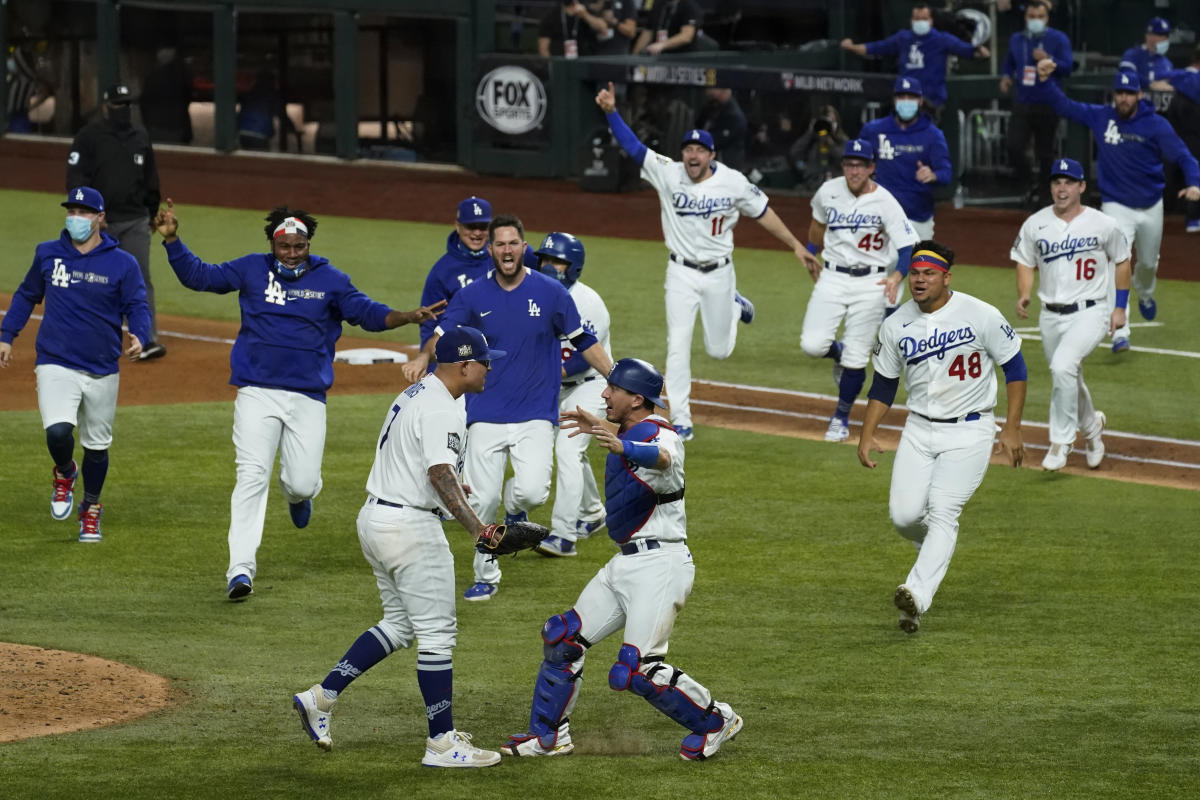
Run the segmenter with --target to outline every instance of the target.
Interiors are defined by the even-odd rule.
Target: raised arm
[[[607,88],[601,89],[596,96],[595,101],[604,113],[610,129],[625,152],[640,166],[644,161],[648,149],[636,136],[625,122],[616,108],[612,82],[609,82]]]

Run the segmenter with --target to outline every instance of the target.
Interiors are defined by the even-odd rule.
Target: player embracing
[[[839,442],[849,438],[849,414],[865,380],[865,372],[870,350],[889,301],[895,301],[918,238],[896,198],[873,180],[875,154],[872,143],[860,138],[846,142],[842,162],[843,176],[826,181],[813,197],[808,249],[815,254],[821,241],[824,264],[814,259],[808,268],[815,285],[802,323],[801,348],[808,356],[832,358],[839,400],[824,437],[826,441]],[[884,277],[892,265],[893,247],[896,260],[894,271]],[[842,340],[837,339],[838,328],[844,324]]]
[[[697,311],[702,321],[706,353],[715,359],[727,359],[735,348],[738,321],[749,324],[756,316],[753,304],[737,292],[733,257],[733,230],[742,214],[751,217],[792,250],[801,261],[813,267],[816,261],[768,205],[768,198],[741,173],[715,160],[715,145],[711,134],[704,130],[690,130],[682,140],[682,161],[676,161],[647,149],[617,112],[611,83],[595,96],[618,143],[641,169],[641,176],[654,187],[660,199],[662,227],[669,254],[665,285],[667,336],[666,384],[671,421],[685,442],[694,437],[690,404],[691,372],[690,355]]]
[[[1053,204],[1031,215],[1023,225],[1009,257],[1017,264],[1017,316],[1027,318],[1036,271],[1041,275],[1038,291],[1041,308],[1039,326],[1052,380],[1049,422],[1050,447],[1042,463],[1044,470],[1055,471],[1064,467],[1080,428],[1086,438],[1086,463],[1092,469],[1098,468],[1106,451],[1101,436],[1106,420],[1104,413],[1096,410],[1082,374],[1082,362],[1106,336],[1124,326],[1131,282],[1130,246],[1117,221],[1101,211],[1082,205],[1081,196],[1087,190],[1082,167],[1074,159],[1062,158],[1054,162],[1049,186]]]
[[[902,376],[907,390],[909,412],[894,459],[888,510],[898,534],[916,543],[919,555],[906,580],[893,592],[902,631],[915,634],[947,570],[955,548],[960,513],[981,482],[989,464],[996,428],[993,414],[997,389],[995,364],[1002,365],[1007,385],[1007,417],[998,442],[1014,468],[1024,460],[1020,428],[1026,390],[1026,367],[1020,348],[1022,342],[995,307],[950,287],[954,252],[930,239],[917,243],[907,279],[912,298],[882,324],[874,351],[874,378],[857,452],[864,467],[875,468],[870,451],[881,449],[874,436],[878,426],[893,401]]]

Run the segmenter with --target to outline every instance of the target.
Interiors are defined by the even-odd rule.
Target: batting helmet
[[[540,256],[545,256],[568,262],[566,273],[559,273],[551,264],[541,268],[543,273],[559,280],[568,288],[574,284],[580,276],[585,260],[585,253],[583,244],[578,238],[568,233],[554,232],[548,234],[535,252]]]
[[[608,383],[635,394],[639,394],[655,405],[664,408],[668,407],[661,396],[664,384],[664,377],[651,363],[635,358],[624,358],[617,361],[607,377]]]

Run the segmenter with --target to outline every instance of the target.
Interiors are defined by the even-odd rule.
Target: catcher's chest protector
[[[635,470],[644,470],[648,468],[633,465],[620,455],[611,452],[606,459],[605,479],[606,511],[609,536],[619,544],[626,543],[647,521],[658,503],[657,493],[636,475]],[[620,437],[635,442],[649,442],[658,435],[661,424],[653,420],[647,419],[634,425]]]

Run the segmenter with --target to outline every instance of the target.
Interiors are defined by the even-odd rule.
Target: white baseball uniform
[[[1161,199],[1149,208],[1133,208],[1114,201],[1106,201],[1101,204],[1101,212],[1114,220],[1127,241],[1130,252],[1136,243],[1137,261],[1133,268],[1131,288],[1140,302],[1153,300],[1162,238],[1163,222],[1163,203]],[[1112,333],[1114,339],[1129,338],[1130,332],[1128,314],[1126,324]]]
[[[1130,258],[1130,244],[1115,219],[1086,205],[1070,222],[1057,217],[1052,206],[1037,211],[1025,221],[1009,256],[1015,262],[1039,270],[1038,295],[1041,302],[1039,326],[1052,379],[1049,438],[1052,444],[1073,444],[1080,427],[1088,437],[1098,434],[1101,424],[1082,374],[1082,360],[1095,349],[1107,333],[1115,297],[1116,264]]]
[[[943,307],[927,315],[910,299],[881,325],[873,361],[876,376],[903,378],[907,391],[909,412],[894,461],[890,487],[889,512],[896,530],[918,546],[918,557],[905,582],[922,614],[927,610],[945,574],[956,546],[959,514],[981,482],[989,462],[995,434],[996,365],[1006,363],[1019,353],[1021,340],[995,307],[961,292],[954,292]]]
[[[587,457],[587,449],[593,437],[586,433],[571,438],[568,431],[560,428],[555,437],[555,457],[557,464],[555,499],[552,514],[551,533],[569,541],[577,541],[577,521],[596,522],[604,518],[604,509],[593,471]],[[605,403],[601,395],[607,384],[595,369],[589,366],[585,371],[572,374],[563,379],[560,397],[560,411],[569,411],[579,407],[604,419]],[[597,291],[577,280],[569,290],[576,304],[585,330],[595,336],[611,359],[610,330],[610,315],[604,302]],[[561,338],[563,362],[575,355],[576,349],[569,339]]]
[[[865,369],[886,304],[886,295],[880,283],[895,264],[895,251],[920,241],[899,204],[891,193],[876,183],[872,191],[856,196],[850,191],[844,176],[825,181],[812,199],[813,218],[825,226],[822,256],[826,264],[808,302],[802,326],[801,348],[809,357],[824,357],[837,337],[838,327],[844,323],[843,348],[840,363],[848,369]]]
[[[81,446],[91,450],[105,450],[111,446],[113,425],[119,389],[119,373],[99,375],[54,364],[40,364],[35,367],[39,409],[43,428],[65,422],[77,427]]]
[[[665,284],[667,333],[666,388],[673,425],[691,427],[690,396],[691,372],[690,357],[697,310],[701,317],[706,353],[716,359],[727,359],[734,350],[741,308],[736,301],[736,277],[733,261],[733,229],[742,214],[757,219],[767,212],[769,198],[741,173],[713,160],[709,177],[696,184],[688,176],[684,164],[650,150],[646,153],[640,175],[654,187],[660,199],[662,227],[669,255]]]

